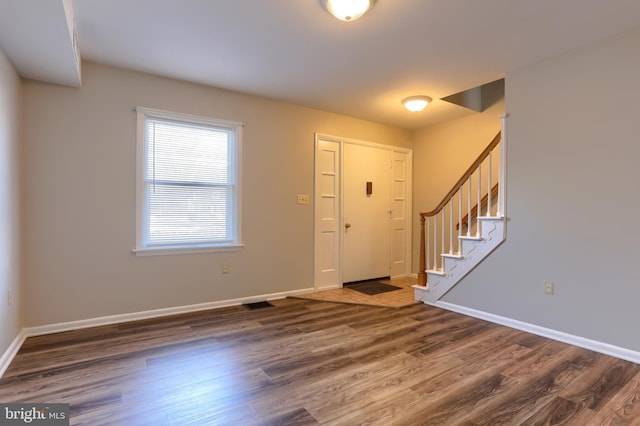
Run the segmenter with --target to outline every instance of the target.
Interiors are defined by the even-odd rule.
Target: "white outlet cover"
[[[554,293],[554,282],[552,281],[545,281],[544,284],[544,288],[545,294],[548,294],[553,295]]]

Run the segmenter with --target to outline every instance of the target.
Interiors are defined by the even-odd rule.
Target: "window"
[[[178,114],[138,107],[137,166],[137,235],[135,253],[139,255],[183,253],[187,252],[236,250],[242,247],[240,240],[240,185],[239,176],[242,124],[232,122]]]

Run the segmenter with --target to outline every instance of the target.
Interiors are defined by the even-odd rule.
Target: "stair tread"
[[[446,276],[446,272],[443,270],[427,270],[424,272],[428,273],[441,276]]]
[[[483,220],[490,220],[499,221],[503,220],[503,217],[501,216],[480,216],[476,219]]]
[[[483,239],[482,237],[472,236],[459,236],[458,238],[462,240],[463,240],[482,241]]]
[[[463,259],[464,257],[460,254],[453,254],[447,253],[443,253],[442,252],[441,257],[447,258],[458,259]]]

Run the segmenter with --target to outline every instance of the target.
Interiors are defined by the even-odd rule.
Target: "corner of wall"
[[[22,186],[21,137],[21,81],[13,66],[2,50],[0,50],[0,217],[0,235],[4,235],[0,242],[0,373],[3,373],[24,339],[22,335],[23,319],[23,306],[21,295],[23,288],[21,209]]]

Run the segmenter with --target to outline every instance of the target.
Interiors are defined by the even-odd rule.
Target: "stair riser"
[[[479,241],[463,239],[461,242],[463,259],[448,258],[444,257],[444,270],[445,276],[434,274],[427,272],[428,280],[428,287],[414,286],[416,300],[422,301],[426,303],[433,303],[438,300],[443,296],[476,266],[503,242],[505,237],[503,220],[487,219],[481,219],[482,233],[483,240]]]

